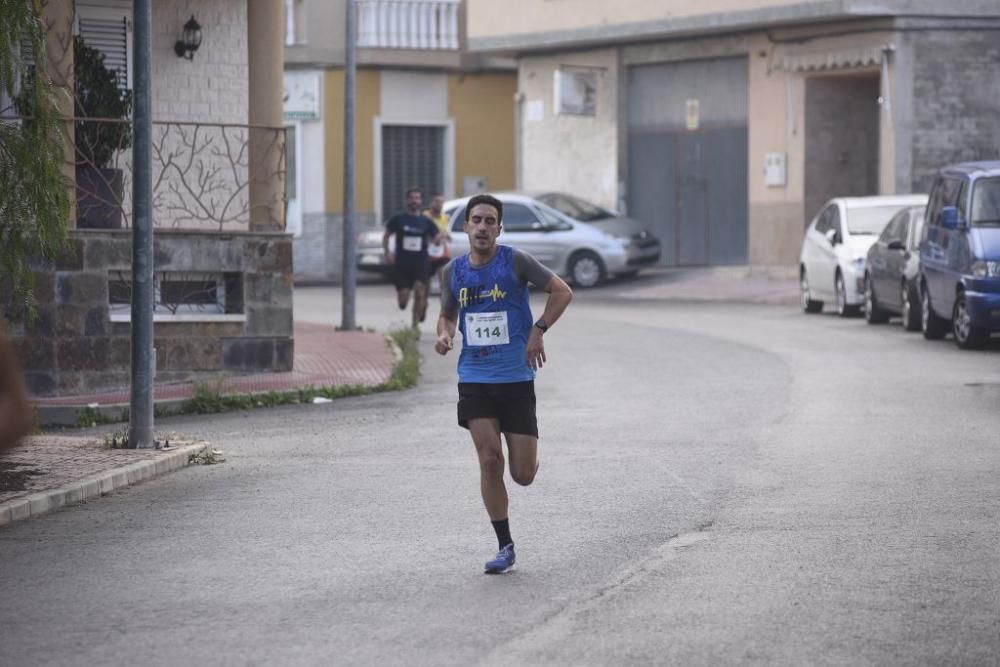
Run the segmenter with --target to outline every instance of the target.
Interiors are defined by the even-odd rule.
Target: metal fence
[[[285,187],[286,161],[286,128],[228,124],[161,121],[153,123],[153,197],[154,227],[217,230],[249,228],[254,208],[268,209],[259,213],[284,230],[287,195]],[[105,228],[130,227],[132,212],[132,176],[131,125],[128,121],[84,118],[75,118],[72,139],[76,182],[77,226],[81,228]],[[266,194],[265,198],[255,197],[252,205],[250,191],[256,184]]]

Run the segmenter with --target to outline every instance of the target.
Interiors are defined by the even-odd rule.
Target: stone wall
[[[911,36],[913,49],[913,89],[912,192],[928,192],[934,175],[941,167],[954,162],[1000,158],[1000,113],[997,106],[1000,95],[1000,42],[995,31],[942,31],[915,34]]]
[[[232,278],[232,290],[226,289],[226,313],[217,316],[192,314],[182,317],[157,314],[154,329],[158,383],[214,379],[226,374],[292,370],[293,355],[292,276],[292,239],[285,234],[158,231],[154,243],[155,272],[226,274]],[[39,397],[119,390],[128,387],[130,372],[130,324],[126,321],[112,321],[109,284],[131,273],[131,233],[126,230],[77,230],[72,232],[68,251],[48,271],[36,273],[37,318],[33,324],[11,327],[12,339],[31,394]]]

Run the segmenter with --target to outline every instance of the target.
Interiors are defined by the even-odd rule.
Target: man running
[[[395,215],[387,222],[382,244],[387,262],[393,267],[392,272],[400,310],[405,310],[412,290],[414,295],[412,322],[414,329],[425,319],[427,306],[428,281],[430,273],[428,254],[429,243],[440,241],[440,234],[434,222],[419,213],[422,202],[422,196],[419,189],[411,188],[406,191],[406,210]],[[389,239],[394,236],[395,240],[392,251],[389,250]]]
[[[434,194],[429,208],[423,211],[423,215],[432,220],[437,226],[441,235],[441,241],[433,243],[428,249],[430,265],[430,285],[429,290],[432,295],[440,290],[440,282],[435,279],[440,269],[447,264],[450,259],[450,235],[449,231],[450,221],[449,217],[443,212],[444,196],[440,194]]]
[[[537,471],[537,429],[534,386],[535,372],[546,363],[543,335],[558,320],[572,299],[572,292],[565,282],[527,253],[496,243],[502,228],[503,204],[495,198],[486,194],[473,196],[466,205],[464,229],[469,238],[470,252],[451,261],[442,271],[441,311],[437,325],[436,351],[443,356],[451,349],[457,327],[462,333],[463,344],[458,363],[459,384],[458,423],[469,430],[478,455],[481,474],[481,495],[498,539],[499,551],[485,566],[485,573],[505,573],[514,567],[516,558],[508,520],[508,496],[504,481],[505,462],[501,442],[501,432],[506,441],[512,479],[523,486],[531,485]],[[530,311],[528,282],[540,287],[549,294],[542,316],[535,322]]]

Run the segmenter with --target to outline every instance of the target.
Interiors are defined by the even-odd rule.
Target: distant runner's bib
[[[402,249],[409,252],[420,252],[422,249],[423,237],[417,236],[413,236],[403,235]]]
[[[488,346],[505,345],[510,344],[507,311],[497,311],[495,312],[467,313],[465,324],[466,343],[471,346]]]
[[[440,258],[445,256],[445,247],[443,243],[433,243],[428,246],[428,253],[429,257],[434,258]]]

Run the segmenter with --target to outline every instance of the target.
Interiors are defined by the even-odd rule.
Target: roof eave
[[[934,0],[824,0],[820,2],[802,2],[784,6],[752,9],[679,18],[669,18],[633,23],[604,25],[585,28],[487,37],[468,36],[468,49],[472,52],[501,54],[511,56],[530,53],[605,47],[627,43],[749,31],[809,24],[876,18],[918,16],[926,18],[1000,17],[1000,7],[995,0],[955,0],[944,5]]]

